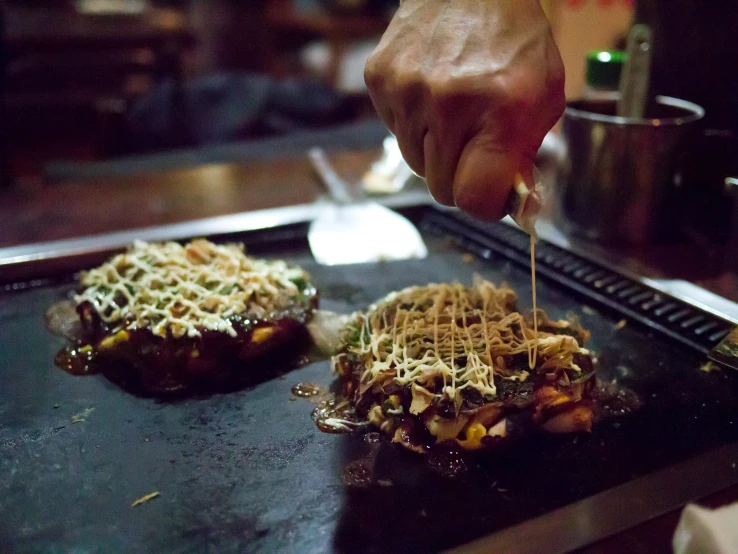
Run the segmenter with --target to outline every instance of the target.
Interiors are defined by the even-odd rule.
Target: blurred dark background
[[[2,182],[45,184],[75,175],[57,171],[61,163],[86,163],[187,149],[205,153],[215,145],[235,144],[306,130],[325,129],[376,117],[363,83],[363,65],[399,4],[399,0],[0,0],[1,113],[0,122]],[[584,58],[591,49],[613,47],[627,30],[634,14],[630,0],[611,2],[571,0],[540,0],[550,20],[567,69],[567,97],[580,97],[584,86]]]
[[[89,161],[280,135],[307,128],[324,128],[373,116],[371,104],[363,89],[363,62],[388,23],[396,3],[392,0],[6,0],[2,2],[3,122],[5,182],[40,179],[49,160]]]

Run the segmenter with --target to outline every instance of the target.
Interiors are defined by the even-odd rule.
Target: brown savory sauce
[[[210,330],[202,330],[199,337],[159,337],[148,328],[122,330],[109,328],[97,318],[94,308],[89,303],[80,305],[76,310],[67,302],[55,304],[47,313],[47,324],[52,332],[65,336],[72,343],[57,354],[55,361],[59,368],[73,375],[85,375],[100,373],[129,392],[139,395],[165,397],[182,396],[189,393],[204,393],[239,389],[277,375],[289,367],[294,367],[311,345],[309,333],[302,322],[291,318],[257,321],[237,316],[232,321],[237,336]],[[70,333],[71,329],[79,329],[78,334]]]
[[[98,372],[94,364],[95,352],[91,346],[86,346],[78,345],[76,346],[66,346],[59,351],[55,357],[55,365],[70,374],[80,376],[94,374]]]
[[[90,345],[86,345],[82,343],[83,332],[76,306],[72,300],[64,300],[55,303],[49,307],[45,315],[47,328],[52,333],[70,340],[73,344],[63,347],[55,356],[55,365],[69,374],[80,376],[98,373],[94,363],[96,356],[95,349]]]

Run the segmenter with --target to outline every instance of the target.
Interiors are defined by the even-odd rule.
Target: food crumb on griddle
[[[73,424],[85,422],[87,418],[95,409],[94,407],[92,408],[87,408],[82,413],[76,414],[71,417],[71,423]]]
[[[474,261],[474,257],[472,254],[468,253],[464,253],[463,255],[462,253],[462,261],[467,264],[472,264]]]
[[[155,491],[140,498],[136,500],[131,504],[131,508],[133,508],[137,506],[145,503],[161,495],[159,491]]]
[[[596,315],[596,312],[590,307],[586,305],[583,305],[582,308],[582,312],[588,315]]]
[[[714,371],[718,371],[721,369],[719,365],[714,363],[711,361],[707,361],[707,362],[702,365],[701,364],[700,370],[707,373],[710,373]]]
[[[614,325],[614,327],[615,330],[619,330],[623,328],[627,325],[627,322],[624,318]]]

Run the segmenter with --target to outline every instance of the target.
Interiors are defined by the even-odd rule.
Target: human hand
[[[544,13],[536,0],[404,0],[366,66],[365,79],[376,110],[397,139],[405,160],[415,172],[426,178],[430,192],[439,203],[456,206],[482,220],[494,220],[503,216],[518,174],[528,186],[533,182],[533,163],[542,139],[562,114],[565,106],[563,65]]]

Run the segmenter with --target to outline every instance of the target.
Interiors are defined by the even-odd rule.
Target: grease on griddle
[[[291,392],[294,396],[307,400],[316,406],[310,414],[320,432],[332,434],[347,434],[367,425],[367,423],[359,419],[350,403],[344,398],[335,394],[316,384],[300,382],[291,387]],[[375,484],[374,479],[374,464],[380,441],[380,435],[376,432],[368,432],[364,437],[364,442],[369,445],[370,450],[367,456],[350,462],[344,469],[342,473],[342,481],[347,487],[366,488]],[[386,480],[379,486],[389,486]]]
[[[375,444],[380,442],[381,437],[380,433],[379,433],[375,431],[371,431],[373,432],[369,432],[364,435],[364,442],[368,444]]]
[[[369,425],[368,421],[362,421],[357,415],[354,409],[346,399],[338,398],[333,394],[331,397],[319,403],[311,414],[312,418],[319,430],[326,433],[337,434],[349,433],[359,428]]]
[[[429,449],[428,466],[433,470],[444,477],[453,478],[466,474],[470,467],[469,458],[470,454],[453,447],[445,448],[438,444],[435,448]]]
[[[321,393],[321,389],[318,385],[311,383],[306,383],[300,382],[292,387],[291,391],[293,395],[299,397],[304,398],[308,398],[317,396]]]
[[[371,432],[364,435],[364,442],[368,444],[368,448],[366,454],[362,457],[349,462],[344,468],[341,475],[342,482],[345,486],[354,488],[387,487],[393,485],[392,481],[377,475],[376,469],[376,461],[381,446],[379,433]],[[366,437],[370,437],[369,441]]]
[[[598,420],[608,419],[614,417],[622,417],[630,415],[639,409],[643,403],[642,399],[633,391],[615,382],[605,383],[598,381],[596,389],[596,415]]]
[[[368,424],[357,417],[354,409],[347,400],[315,384],[300,382],[293,386],[291,391],[294,396],[305,399],[316,405],[310,415],[320,431],[331,434],[338,434],[349,433]]]
[[[341,476],[343,484],[349,487],[362,488],[366,488],[374,484],[374,456],[370,454],[368,457],[355,460],[349,463],[344,469]]]
[[[291,388],[291,392],[294,397],[303,399],[317,406],[321,405],[324,402],[335,399],[335,395],[325,388],[313,383],[299,382]]]

